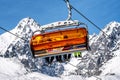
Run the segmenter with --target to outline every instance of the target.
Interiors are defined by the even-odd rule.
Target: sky
[[[50,23],[63,20],[66,20],[67,18],[68,13],[66,5],[64,1],[62,0],[0,0],[0,26],[8,30],[10,30],[14,29],[21,19],[28,17],[30,17],[36,20],[40,25],[44,25]],[[102,29],[106,26],[109,22],[114,21],[120,22],[120,1],[118,0],[83,0],[69,0],[71,4],[72,5],[83,14],[88,18],[94,23]],[[73,9],[72,11],[72,19],[74,20],[78,20],[87,24],[88,26],[88,30],[90,34],[96,33],[97,35],[99,32],[100,31],[96,28],[90,23],[76,12]],[[0,29],[0,34],[4,33],[4,31]]]

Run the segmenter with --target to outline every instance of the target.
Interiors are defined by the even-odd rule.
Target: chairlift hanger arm
[[[71,20],[72,13],[71,9],[73,8],[70,6],[69,0],[64,0],[66,3],[68,10],[68,16],[67,20]]]

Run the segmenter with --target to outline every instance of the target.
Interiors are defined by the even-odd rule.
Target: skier
[[[79,52],[74,52],[74,57],[78,58],[76,57],[82,57],[80,50]]]

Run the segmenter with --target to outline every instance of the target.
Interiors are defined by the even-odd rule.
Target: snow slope
[[[21,39],[12,35],[8,33],[1,34],[0,37],[0,80],[94,80],[98,79],[107,80],[119,80],[120,76],[120,67],[119,69],[120,63],[119,64],[120,58],[120,54],[119,56],[120,50],[120,23],[116,22],[110,22],[103,30],[107,35],[107,36],[101,32],[97,36],[97,34],[92,35],[90,38],[90,43],[91,51],[87,52],[83,52],[81,60],[80,59],[72,58],[69,63],[58,63],[54,61],[55,62],[51,65],[46,65],[44,59],[40,58],[35,59],[32,57],[29,45],[29,41],[34,31],[40,29],[40,25],[34,20],[30,18],[23,18],[18,24],[11,32],[26,40],[21,40]]]
[[[12,59],[8,58],[10,59],[6,58],[8,59],[4,58],[0,58],[0,80],[12,80],[14,77],[18,77],[25,74],[26,72],[26,70],[23,65],[19,60],[14,58],[15,59]]]

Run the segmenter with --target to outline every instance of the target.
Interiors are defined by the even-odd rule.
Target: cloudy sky
[[[67,13],[67,8],[65,2],[62,0],[0,0],[0,26],[6,28],[4,29],[10,30],[14,28],[18,23],[21,19],[28,17],[30,17],[34,19],[41,25],[47,24],[53,22],[64,20],[66,20],[68,12]],[[120,1],[118,0],[83,0],[69,0],[71,4],[88,18],[97,25],[101,28],[104,28],[106,24],[107,24],[112,21],[115,21],[120,22]],[[72,19],[78,20],[87,24],[89,28],[89,33],[91,34],[95,33],[99,33],[99,30],[92,25],[86,20],[81,16],[73,10],[72,11]],[[5,31],[1,30],[0,29],[0,34],[1,34]]]

